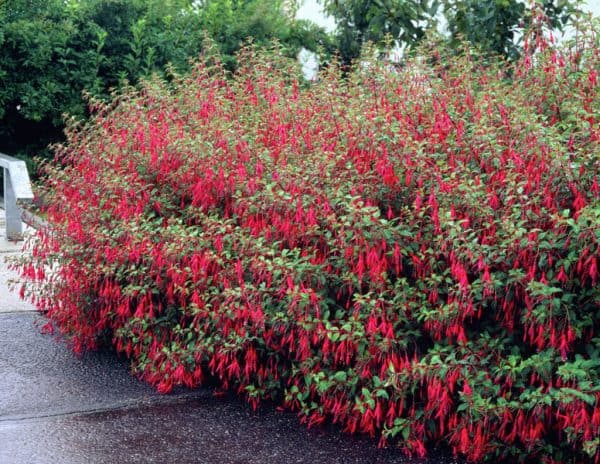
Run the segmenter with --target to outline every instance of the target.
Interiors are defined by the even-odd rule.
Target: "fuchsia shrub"
[[[241,69],[231,79],[211,54],[199,61],[191,75],[170,83],[148,82],[140,92],[126,92],[109,108],[99,107],[91,124],[70,130],[68,146],[56,150],[60,168],[49,168],[45,191],[52,230],[42,230],[22,271],[27,280],[24,289],[77,350],[94,348],[107,341],[130,358],[135,372],[164,392],[179,384],[197,386],[209,375],[245,395],[253,404],[267,398],[299,412],[309,425],[332,421],[352,432],[365,432],[417,456],[441,442],[473,462],[494,457],[551,462],[600,462],[600,316],[599,58],[596,37],[589,34],[571,49],[558,49],[541,40],[516,66],[488,63],[470,52],[457,57],[430,50],[398,71],[373,61],[344,80],[334,68],[310,85],[299,83],[292,65],[276,53],[243,52]]]

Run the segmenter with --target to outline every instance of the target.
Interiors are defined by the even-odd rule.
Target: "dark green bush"
[[[42,1],[6,0],[0,6],[0,151],[33,156],[46,149],[47,144],[62,140],[65,114],[82,120],[88,115],[84,93],[108,101],[112,88],[118,88],[126,82],[136,84],[140,78],[156,73],[163,75],[169,64],[175,72],[189,70],[189,59],[199,56],[205,36],[209,36],[218,44],[229,69],[235,68],[234,54],[251,35],[256,43],[263,45],[275,39],[285,45],[290,56],[295,55],[303,45],[315,49],[323,32],[307,23],[293,20],[285,11],[280,0],[206,1],[201,8],[189,0],[120,0]]]

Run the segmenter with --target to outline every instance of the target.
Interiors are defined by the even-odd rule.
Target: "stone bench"
[[[23,236],[23,232],[22,211],[19,204],[33,201],[33,194],[29,176],[25,162],[4,154],[0,152],[0,166],[3,170],[4,186],[4,207],[6,214],[6,238],[10,240],[22,240]]]

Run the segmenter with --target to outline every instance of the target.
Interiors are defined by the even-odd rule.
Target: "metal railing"
[[[29,176],[25,162],[1,153],[0,154],[0,166],[3,170],[4,186],[4,208],[6,212],[6,238],[10,240],[23,240],[23,229],[22,212],[19,206],[20,202],[28,202],[32,201],[34,197]]]

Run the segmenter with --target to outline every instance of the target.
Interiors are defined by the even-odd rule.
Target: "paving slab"
[[[78,356],[71,351],[66,342],[55,335],[41,333],[46,320],[40,313],[0,313],[0,421],[64,415],[80,411],[89,411],[143,404],[151,400],[160,400],[168,397],[158,394],[147,384],[139,381],[130,374],[126,361],[117,357],[114,353],[104,351],[88,353]]]
[[[6,312],[27,311],[35,311],[34,305],[20,299],[18,293],[18,286],[13,288],[10,282],[18,279],[18,274],[14,271],[10,269],[9,262],[12,258],[16,258],[21,254],[24,242],[22,241],[10,241],[6,239],[5,220],[5,211],[0,208],[0,313]],[[26,226],[25,228],[26,234],[32,234],[34,230]]]
[[[0,208],[0,254],[7,253],[17,253],[21,251],[23,246],[24,241],[16,241],[8,240],[6,236],[6,213],[4,209]],[[27,224],[23,223],[23,232],[24,238],[34,233],[34,229]],[[31,213],[30,216],[35,217]]]
[[[157,405],[27,421],[23,423],[0,424],[0,439],[6,444],[0,452],[0,461],[9,463],[32,462],[43,464],[64,463],[74,464],[155,463],[284,464],[288,463],[309,464],[317,463],[332,464],[407,464],[444,462],[432,456],[429,461],[406,458],[396,450],[384,450],[376,448],[375,444],[356,437],[348,437],[327,429],[301,430],[294,418],[286,414],[260,411],[256,413],[233,401],[206,398],[165,405]],[[23,456],[23,450],[29,450],[28,456]],[[16,456],[26,458],[19,461]]]
[[[21,252],[0,252],[0,313],[11,312],[36,311],[35,306],[28,301],[22,300],[19,296],[19,291],[20,287],[17,281],[19,277],[17,272],[10,268],[10,263],[11,259],[19,257]]]

